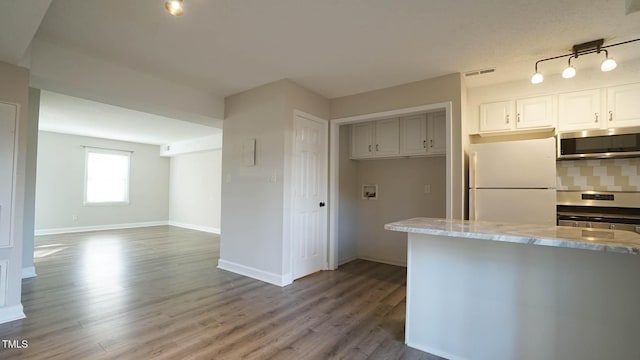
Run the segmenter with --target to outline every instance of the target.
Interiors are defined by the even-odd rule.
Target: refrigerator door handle
[[[476,200],[477,174],[477,170],[478,154],[475,150],[471,155],[471,174],[473,175],[471,180],[472,182],[471,196],[473,197],[473,207],[471,210],[473,214],[473,220],[477,220],[478,216],[477,213]]]
[[[476,189],[474,188],[472,188],[470,192],[472,207],[470,210],[470,211],[473,215],[471,219],[470,220],[478,221],[477,207],[476,202],[477,204],[477,198]]]

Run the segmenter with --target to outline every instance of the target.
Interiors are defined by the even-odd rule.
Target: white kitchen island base
[[[435,235],[411,232],[406,229],[395,229],[408,232],[408,269],[407,292],[406,342],[409,346],[450,359],[519,359],[599,359],[640,359],[640,257],[628,254],[586,250],[560,246],[556,247],[514,243],[505,240],[489,241],[465,235]]]

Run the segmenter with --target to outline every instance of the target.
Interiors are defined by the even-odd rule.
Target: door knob
[[[324,207],[325,206],[325,202],[320,202],[319,205],[319,207]]]

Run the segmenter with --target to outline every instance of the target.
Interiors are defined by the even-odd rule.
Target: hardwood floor
[[[0,325],[0,339],[28,340],[28,348],[0,350],[1,359],[277,359],[441,359],[404,346],[405,294],[406,269],[400,267],[357,260],[343,266],[336,271],[326,271],[295,281],[292,285],[282,288],[218,269],[219,239],[216,235],[168,226],[160,227],[42,236],[36,238],[36,267],[39,277],[23,281],[23,305],[28,318]]]

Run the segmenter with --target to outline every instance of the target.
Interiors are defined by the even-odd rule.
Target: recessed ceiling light
[[[183,13],[183,0],[168,0],[166,1],[165,2],[165,7],[166,9],[171,15],[176,16],[181,16]]]

